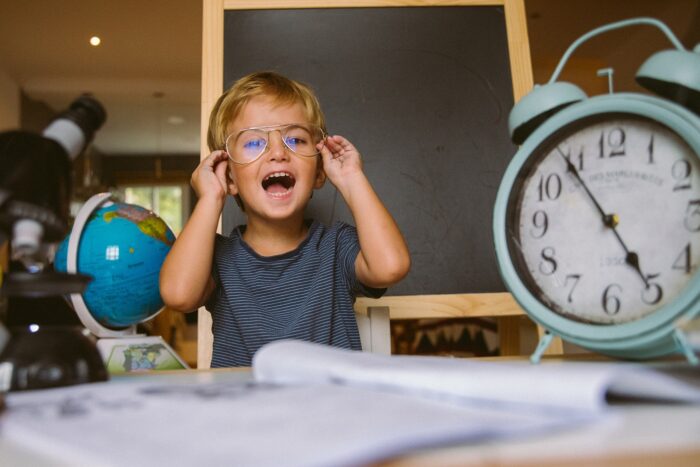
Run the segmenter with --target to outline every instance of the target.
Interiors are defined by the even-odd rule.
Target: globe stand
[[[97,347],[104,361],[108,371],[112,374],[124,373],[133,371],[185,369],[190,368],[160,336],[147,336],[137,333],[135,325],[119,329],[108,328],[96,320],[90,312],[81,294],[74,293],[69,295],[71,303],[79,319],[88,330],[98,338]],[[77,264],[78,250],[81,234],[92,213],[101,206],[109,203],[111,193],[100,193],[91,197],[81,208],[77,215],[70,234],[67,251],[67,273],[77,273]],[[162,311],[163,307],[157,312],[146,319],[150,319]]]

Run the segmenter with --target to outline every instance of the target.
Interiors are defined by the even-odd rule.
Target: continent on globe
[[[172,235],[168,236],[167,233],[170,230],[165,222],[153,212],[139,206],[126,204],[121,205],[119,209],[105,213],[104,218],[105,222],[110,222],[115,217],[123,217],[135,223],[142,232],[165,243],[170,246],[174,243],[174,239]]]

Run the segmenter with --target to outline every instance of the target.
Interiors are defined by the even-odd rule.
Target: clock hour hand
[[[585,183],[576,168],[567,157],[561,155],[565,162],[569,172],[572,173],[594,204],[600,214],[604,225],[612,230],[615,236],[625,251],[625,262],[637,271],[647,288],[649,287],[647,279],[641,270],[637,253],[629,250],[616,228],[619,222],[619,217],[615,214],[606,214],[603,209]]]

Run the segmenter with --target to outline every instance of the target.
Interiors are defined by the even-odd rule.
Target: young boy
[[[406,244],[395,222],[375,193],[362,170],[361,156],[352,144],[342,136],[326,136],[324,118],[317,99],[307,86],[269,71],[244,76],[219,98],[210,116],[208,142],[211,153],[194,171],[191,182],[198,198],[194,211],[167,257],[160,274],[160,291],[166,306],[187,313],[205,304],[212,315],[214,337],[212,367],[249,366],[256,350],[266,343],[283,338],[293,338],[358,350],[362,349],[352,306],[356,295],[378,297],[407,274],[411,261]],[[304,211],[314,190],[322,187],[327,176],[342,195],[354,217],[356,228],[340,222],[330,227],[304,219]],[[228,238],[215,233],[227,194],[233,195],[246,216],[247,224],[236,228]]]

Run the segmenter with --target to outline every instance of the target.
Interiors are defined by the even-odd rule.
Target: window
[[[121,186],[113,190],[114,194],[125,202],[130,204],[134,204],[152,210],[162,218],[177,236],[182,229],[189,206],[189,191],[183,185],[160,185],[158,186]]]

